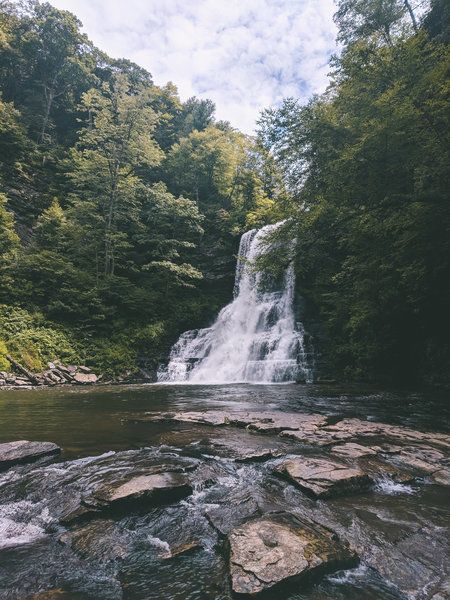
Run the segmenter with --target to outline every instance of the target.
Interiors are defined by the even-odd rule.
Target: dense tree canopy
[[[182,328],[198,324],[211,317],[231,292],[237,238],[246,226],[246,213],[272,201],[279,189],[264,190],[264,163],[269,161],[250,139],[215,119],[213,102],[193,97],[182,103],[174,85],[154,86],[150,73],[125,59],[113,60],[94,47],[80,30],[81,23],[71,14],[35,0],[19,3],[1,1],[0,44],[0,183],[3,193],[0,208],[1,303],[27,309],[44,326],[76,331],[79,346],[75,350],[86,354],[85,358],[112,370],[136,367],[136,351],[145,355],[151,367]]]
[[[320,367],[332,374],[354,379],[448,381],[450,371],[447,335],[450,272],[449,145],[449,9],[446,0],[432,0],[421,12],[408,0],[339,0],[335,17],[341,50],[331,61],[331,83],[326,92],[303,105],[293,97],[261,114],[257,138],[252,138],[215,119],[214,102],[193,97],[182,103],[173,82],[159,88],[146,70],[125,59],[110,59],[81,33],[81,23],[71,14],[35,0],[19,2],[0,1],[0,343],[32,368],[40,368],[53,353],[79,358],[108,373],[135,369],[139,366],[154,367],[181,330],[206,324],[231,295],[239,235],[248,228],[285,220],[275,234],[283,239],[297,238],[295,262],[302,317],[312,335]],[[280,243],[259,266],[275,272],[291,258]]]
[[[324,95],[314,98],[304,107],[290,98],[278,109],[265,111],[260,120],[260,140],[274,155],[292,192],[291,217],[282,235],[296,235],[298,286],[323,326],[327,340],[327,353],[333,367],[347,376],[390,380],[412,378],[447,380],[450,373],[448,344],[450,261],[450,223],[449,188],[450,180],[449,93],[448,78],[450,63],[449,49],[426,24],[442,23],[443,7],[437,1],[419,29],[404,2],[341,0],[336,16],[340,39],[346,44],[340,57],[334,59],[331,85]]]

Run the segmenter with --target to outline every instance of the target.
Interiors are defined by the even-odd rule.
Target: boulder
[[[346,543],[342,543],[333,532],[317,524],[302,520],[288,513],[278,513],[264,516],[246,523],[232,530],[228,537],[230,552],[229,560],[232,588],[236,594],[253,596],[269,590],[273,593],[277,586],[298,581],[318,575],[355,565],[357,561],[356,555],[351,551]]]
[[[278,473],[284,476],[306,493],[316,498],[327,498],[349,494],[366,490],[372,482],[371,478],[359,468],[353,468],[341,463],[326,459],[300,457],[287,460],[281,463],[276,469]]]
[[[61,518],[62,523],[71,523],[75,521],[85,520],[106,512],[124,513],[128,510],[134,510],[142,507],[155,506],[170,503],[181,499],[192,493],[192,488],[186,475],[178,472],[163,472],[146,475],[140,475],[132,477],[124,481],[120,481],[102,486],[91,496],[84,498],[82,503],[75,509]]]
[[[76,373],[73,377],[73,381],[78,384],[91,384],[96,383],[98,379],[96,375],[92,373]]]
[[[44,456],[59,454],[62,450],[56,444],[49,442],[41,442],[22,440],[0,444],[0,470],[7,468],[16,464],[33,461]]]

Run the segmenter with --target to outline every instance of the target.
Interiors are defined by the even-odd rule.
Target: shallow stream
[[[448,561],[446,528],[449,515],[448,488],[434,484],[425,477],[407,485],[380,478],[367,493],[330,500],[313,500],[272,473],[278,459],[244,463],[233,461],[233,448],[275,448],[285,455],[320,455],[323,450],[242,429],[209,427],[196,424],[153,423],[137,421],[147,411],[221,410],[320,413],[334,419],[352,417],[401,425],[422,431],[446,431],[449,407],[446,394],[434,392],[381,391],[367,388],[292,384],[288,385],[234,385],[224,386],[156,385],[0,391],[0,443],[20,439],[56,442],[63,450],[60,456],[12,468],[0,475],[0,598],[10,600],[34,598],[45,590],[57,590],[52,598],[150,600],[227,600],[231,597],[227,560],[221,537],[209,514],[227,530],[256,514],[272,510],[287,510],[332,528],[356,549],[362,561],[356,568],[331,574],[306,586],[294,586],[281,597],[275,592],[272,600],[427,600],[446,588],[442,578]],[[59,517],[79,496],[88,493],[100,478],[144,472],[148,465],[161,460],[179,460],[196,466],[193,495],[170,505],[94,520],[83,526],[62,526]],[[191,551],[170,557],[170,549],[195,542]]]

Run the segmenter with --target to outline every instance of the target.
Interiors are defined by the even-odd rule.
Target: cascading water
[[[244,234],[241,239],[236,274],[233,301],[221,310],[214,324],[209,328],[188,331],[182,334],[171,350],[169,363],[166,368],[158,373],[158,382],[185,382],[207,384],[216,384],[246,382],[263,383],[311,380],[311,373],[307,363],[304,342],[304,331],[301,323],[296,323],[294,316],[294,288],[295,278],[293,265],[289,265],[284,274],[281,289],[269,289],[261,274],[251,268],[253,261],[265,252],[264,238],[280,225],[267,225],[259,230],[254,229]]]

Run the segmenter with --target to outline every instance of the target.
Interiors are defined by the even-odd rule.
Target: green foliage
[[[409,36],[392,34],[388,44],[359,32],[348,9],[363,11],[361,24],[367,16],[366,9],[382,3],[342,2],[337,17],[348,16],[352,39],[347,39],[346,28],[341,29],[341,38],[348,43],[340,59],[334,59],[334,76],[331,89],[305,106],[288,99],[279,110],[265,111],[260,122],[260,139],[274,154],[294,195],[291,205],[292,219],[279,234],[297,237],[296,265],[298,286],[315,318],[323,324],[325,333],[324,349],[335,371],[345,377],[366,379],[448,381],[450,354],[446,332],[450,328],[447,305],[450,298],[450,214],[448,196],[450,178],[449,99],[448,74],[450,66],[449,48],[428,37],[423,30]]]
[[[250,138],[215,119],[213,102],[193,97],[182,103],[174,84],[156,87],[149,72],[127,60],[108,58],[81,33],[81,23],[70,13],[33,0],[0,3],[0,205],[0,303],[0,337],[13,355],[35,370],[54,358],[87,362],[107,375],[136,370],[139,365],[154,369],[182,330],[204,325],[231,296],[239,235],[246,229],[285,219],[274,235],[273,251],[263,263],[269,277],[277,277],[294,257],[298,284],[310,317],[324,327],[318,344],[336,372],[348,377],[437,380],[448,378],[448,309],[450,273],[449,172],[449,11],[444,0],[432,0],[420,24],[408,0],[340,0],[335,18],[344,50],[332,60],[332,81],[328,92],[303,105],[291,98],[261,114],[258,140]],[[297,238],[295,257],[288,242]]]
[[[182,103],[173,84],[157,87],[148,71],[125,59],[112,59],[94,47],[81,31],[81,25],[73,14],[33,0],[17,3],[5,1],[0,4],[0,152],[5,159],[0,166],[0,183],[7,196],[0,195],[0,302],[23,309],[13,315],[12,323],[21,324],[13,342],[7,337],[8,347],[31,368],[41,368],[47,359],[77,354],[109,374],[136,369],[137,363],[156,365],[173,339],[193,322],[202,325],[231,293],[237,237],[250,224],[261,224],[276,214],[275,198],[283,185],[268,154],[226,123],[216,122],[214,102],[193,97]],[[72,340],[76,338],[80,349],[75,352]],[[67,341],[57,336],[66,331]]]
[[[4,341],[0,339],[0,371],[9,371],[11,365],[7,357],[9,353],[8,349],[5,342]]]
[[[118,339],[99,339],[94,341],[89,347],[89,353],[87,363],[99,373],[112,377],[125,373],[135,373],[137,366],[137,354],[130,344],[130,340],[123,336]]]
[[[12,357],[34,371],[41,371],[46,367],[46,363],[58,358],[69,363],[79,362],[79,355],[73,338],[65,331],[58,329],[46,322],[41,313],[32,314],[22,308],[0,305],[0,339],[4,340]],[[2,350],[0,346],[0,360],[1,358]]]

